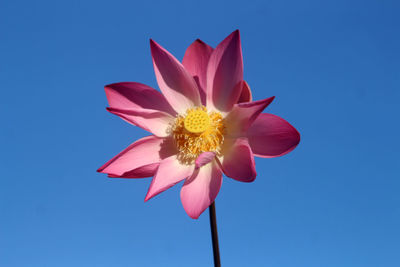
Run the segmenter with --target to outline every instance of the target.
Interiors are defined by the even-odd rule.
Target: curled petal
[[[231,137],[238,137],[242,135],[250,126],[261,112],[273,101],[274,97],[271,97],[266,99],[251,102],[247,102],[236,104],[232,110],[225,119],[227,128],[227,135]]]
[[[158,194],[164,191],[183,180],[190,176],[193,172],[193,166],[181,164],[177,159],[175,154],[172,156],[162,160],[154,177],[144,200],[147,201]]]
[[[215,158],[216,154],[215,152],[202,152],[195,161],[195,167],[198,168],[199,168],[207,164],[213,160]]]
[[[159,87],[170,104],[178,113],[184,113],[188,108],[201,105],[201,101],[198,88],[196,83],[192,76],[188,73],[181,63],[172,55],[158,44],[152,40],[150,40],[151,51],[155,73]]]
[[[203,211],[213,203],[220,189],[222,182],[222,172],[220,168],[216,162],[212,161],[211,163],[204,166],[200,168],[195,170],[193,174],[190,178],[186,180],[181,190],[181,200],[184,208],[187,214],[193,219],[197,219]]]
[[[207,107],[213,108],[226,113],[232,109],[233,105],[237,103],[242,90],[243,70],[243,66],[242,53],[240,41],[240,35],[238,30],[236,30],[225,39],[215,48],[210,57],[207,69]]]
[[[154,89],[144,84],[133,82],[122,82],[120,83],[116,83],[105,86],[105,90],[106,94],[110,107],[120,109],[127,109],[136,108],[156,110],[160,111],[165,112],[175,117],[176,113],[169,104],[165,98],[161,93]]]
[[[144,129],[150,132],[159,137],[166,137],[169,135],[168,130],[171,124],[173,123],[174,119],[171,115],[165,112],[154,110],[137,108],[133,109],[125,110],[113,108],[106,108],[111,113],[117,115],[126,121]]]
[[[190,74],[194,77],[197,82],[202,102],[205,106],[206,100],[206,81],[207,67],[210,56],[213,50],[213,48],[202,41],[198,39],[190,45],[186,51],[182,61],[183,65]]]
[[[261,113],[248,130],[247,134],[252,151],[257,156],[267,158],[282,156],[290,152],[297,146],[300,141],[300,134],[294,127],[285,120],[275,115],[271,114]]]
[[[106,173],[110,175],[110,177],[133,178],[140,178],[149,176],[153,173],[154,169],[162,159],[176,153],[172,139],[159,138],[155,136],[149,136],[138,140],[129,146],[102,166],[97,171],[102,173]]]
[[[241,94],[239,98],[238,103],[247,102],[251,102],[252,100],[252,95],[251,90],[247,82],[243,81],[242,85],[242,89]]]
[[[252,151],[250,147],[246,138],[240,138],[233,140],[226,140],[222,153],[223,155],[220,159],[222,169],[225,175],[236,180],[243,182],[252,182],[256,178],[256,174],[254,158]]]

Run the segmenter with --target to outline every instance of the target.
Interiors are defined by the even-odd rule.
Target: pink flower
[[[150,44],[156,78],[162,94],[149,86],[134,82],[123,82],[104,86],[110,107],[106,109],[128,122],[149,131],[153,134],[135,142],[101,167],[98,172],[107,173],[109,177],[128,178],[140,178],[154,176],[144,201],[146,201],[183,180],[181,199],[184,209],[190,217],[196,219],[215,200],[222,183],[222,174],[241,182],[253,182],[256,176],[254,156],[269,158],[281,156],[293,150],[301,140],[297,130],[283,119],[278,116],[261,112],[273,101],[274,97],[256,101],[252,101],[251,89],[243,79],[243,69],[242,54],[239,30],[231,34],[214,49],[198,39],[189,46],[181,63],[165,49],[151,39]]]

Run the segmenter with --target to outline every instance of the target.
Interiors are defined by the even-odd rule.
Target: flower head
[[[273,101],[274,97],[252,102],[252,96],[249,86],[243,79],[243,64],[239,30],[228,36],[214,49],[198,39],[189,46],[181,63],[166,50],[151,39],[150,44],[156,78],[162,94],[149,86],[133,82],[116,83],[104,86],[110,107],[106,109],[128,122],[149,131],[153,134],[135,142],[101,167],[98,172],[107,173],[109,177],[128,178],[154,177],[145,198],[146,201],[183,180],[181,199],[184,209],[190,217],[197,218],[215,199],[221,187],[223,173],[230,178],[244,182],[253,182],[256,176],[254,156],[267,158],[281,156],[293,150],[300,141],[300,136],[296,129],[283,119],[278,116],[261,112]]]

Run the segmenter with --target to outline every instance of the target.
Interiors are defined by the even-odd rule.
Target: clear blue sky
[[[241,30],[246,79],[252,88],[255,99],[277,96],[267,111],[283,117],[293,124],[303,136],[299,147],[288,155],[277,159],[256,159],[258,177],[254,183],[244,184],[225,178],[216,202],[222,262],[225,266],[315,267],[400,267],[400,141],[399,109],[400,86],[400,5],[398,1],[210,1],[53,1],[3,0],[0,4],[0,84],[1,88],[0,121],[1,169],[0,192],[0,266],[10,267],[131,266],[212,266],[212,254],[207,211],[197,220],[189,219],[181,205],[179,195],[180,185],[147,202],[142,202],[151,179],[128,180],[110,179],[96,172],[97,168],[129,144],[147,133],[106,112],[107,104],[103,86],[112,82],[137,81],[157,88],[150,56],[149,37],[155,40],[181,59],[187,46],[197,37],[214,46],[236,28]]]

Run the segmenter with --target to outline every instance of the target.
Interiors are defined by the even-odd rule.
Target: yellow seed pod
[[[207,130],[210,126],[210,119],[206,111],[201,108],[197,108],[189,111],[184,120],[184,126],[186,130],[192,133],[196,133],[198,134],[203,132]]]
[[[221,114],[217,112],[208,112],[207,108],[203,106],[197,107],[189,108],[184,115],[178,115],[175,120],[171,128],[172,135],[178,150],[178,160],[183,164],[193,164],[196,159],[201,153],[210,151],[216,152],[218,156],[221,151],[221,147],[224,141],[225,127],[223,118]]]

